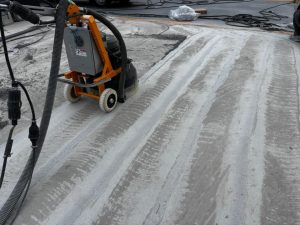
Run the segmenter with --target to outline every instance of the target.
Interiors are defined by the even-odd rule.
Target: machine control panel
[[[103,64],[96,46],[91,34],[89,30],[85,27],[67,26],[64,33],[64,41],[69,64],[70,70],[91,75],[95,76],[101,72],[103,68]]]

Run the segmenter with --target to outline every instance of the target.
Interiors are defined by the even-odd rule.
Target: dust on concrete
[[[46,35],[42,34],[44,38],[36,43],[20,49],[17,47],[21,45],[26,46],[28,42],[36,41],[35,39],[29,38],[13,41],[8,43],[8,48],[10,52],[10,59],[16,78],[24,84],[28,90],[32,99],[38,119],[40,117],[43,109],[43,105],[46,93],[49,71],[50,71],[53,40],[54,29],[52,29]],[[124,34],[124,38],[128,52],[128,57],[132,59],[138,73],[139,78],[143,76],[152,66],[163,58],[171,51],[175,48],[184,40],[184,36],[174,35],[158,35],[166,28],[162,25],[152,24],[151,23],[134,21],[127,23],[121,20],[113,19],[113,23],[118,27],[120,26],[120,30]],[[6,93],[7,89],[10,85],[10,81],[4,57],[0,57],[0,66],[4,68],[0,73],[2,78],[0,82],[0,130],[2,129],[3,135],[1,135],[0,140],[2,143],[7,129],[3,129],[9,122],[7,116],[7,104]],[[22,117],[16,130],[20,130],[29,124],[30,118],[30,112],[28,103],[23,95]],[[63,85],[58,82],[55,104],[55,108],[65,101],[63,95]],[[68,64],[65,52],[63,50],[61,62],[61,73],[68,70]],[[12,30],[24,30],[23,25],[28,26],[24,21],[18,24],[13,24],[11,33],[15,32]],[[37,35],[36,39],[41,38],[41,35]],[[10,26],[7,26],[6,30],[10,30]]]
[[[148,212],[163,222],[150,224],[276,224],[299,224],[299,150],[299,131],[297,131],[298,105],[298,82],[295,69],[295,45],[291,50],[287,41],[275,42],[271,35],[222,30],[197,28],[187,30],[185,25],[180,27],[183,34],[195,33],[155,67],[156,71],[143,83],[139,92],[125,104],[117,108],[114,113],[104,116],[98,114],[96,104],[78,105],[63,104],[64,110],[59,113],[55,110],[52,119],[55,129],[50,129],[48,135],[48,151],[41,158],[42,172],[37,168],[35,176],[39,184],[31,189],[32,193],[18,220],[32,225],[33,218],[38,219],[37,223],[42,224],[45,218],[49,219],[51,224],[70,224],[79,217],[79,221],[93,220],[92,214],[101,215],[104,203],[110,202],[109,195],[114,189],[118,195],[122,190],[122,198],[115,198],[109,206],[117,207],[106,214],[112,218],[116,224],[141,224]],[[140,78],[148,70],[152,62],[164,56],[169,48],[161,48],[161,46],[174,47],[178,41],[158,38],[166,28],[153,26],[150,33],[146,28],[128,30],[123,23],[122,28],[130,57],[136,60]],[[23,65],[22,69],[16,70],[24,75],[22,79],[31,89],[35,102],[43,102],[39,98],[44,95],[44,90],[35,88],[30,82],[46,87],[49,66],[51,39],[45,48],[45,42],[38,47],[45,49],[38,54],[40,63],[31,64],[32,60],[37,60],[36,56],[37,52],[33,52],[33,58],[25,61],[27,52],[19,53],[14,59],[15,66]],[[269,44],[277,50],[273,60],[266,57],[263,48]],[[254,169],[259,179],[255,179],[252,191],[245,193],[249,188],[245,181],[251,181],[250,172]],[[206,44],[195,48],[195,35],[205,36]],[[148,141],[150,146],[145,157],[137,157],[143,146]],[[59,83],[56,105],[61,104],[64,100],[62,96],[62,85]],[[180,107],[190,102],[195,111],[185,111],[187,107]],[[62,71],[67,69],[67,62],[64,55],[62,61]],[[251,200],[259,213],[253,213],[254,209],[246,205]],[[15,163],[23,160],[23,155],[15,155]],[[258,143],[259,149],[248,144],[249,139],[253,143]],[[159,150],[168,154],[157,157]],[[271,84],[264,81],[265,76],[272,80]],[[257,197],[263,187],[262,200]],[[128,171],[133,175],[129,179],[125,176]],[[182,116],[171,110],[172,105]],[[273,67],[270,71],[265,69],[265,65]],[[259,122],[264,126],[254,129]],[[172,136],[164,136],[165,132],[170,132]],[[261,150],[262,155],[252,156]],[[172,118],[166,123],[162,123],[166,118]],[[146,170],[136,169],[135,164]],[[222,47],[228,50],[221,54]],[[260,167],[260,161],[267,162]],[[248,216],[249,223],[243,220]],[[126,182],[132,184],[128,189]],[[252,45],[247,45],[249,38]],[[198,43],[203,41],[197,37]],[[263,83],[262,89],[258,88]],[[185,158],[190,153],[191,157]],[[188,95],[183,94],[187,90]]]

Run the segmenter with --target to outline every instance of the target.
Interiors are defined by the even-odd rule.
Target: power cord
[[[280,15],[272,11],[269,10],[272,9],[285,5],[292,4],[292,3],[288,2],[290,3],[284,3],[280,4],[267,8],[264,9],[258,12],[265,18],[268,18],[270,20],[280,20],[284,18],[289,18],[286,16]]]
[[[21,97],[21,92],[18,87],[20,87],[24,92],[29,103],[32,114],[32,120],[31,125],[29,129],[29,138],[32,142],[32,146],[33,152],[37,145],[37,141],[39,137],[39,128],[36,123],[36,117],[32,101],[28,92],[24,85],[20,81],[16,81],[11,65],[9,58],[6,41],[3,22],[0,15],[0,28],[4,53],[12,84],[12,88],[8,92],[8,116],[12,123],[12,127],[9,134],[6,145],[4,153],[4,158],[1,172],[0,183],[0,189],[1,189],[4,179],[7,162],[7,160],[11,155],[12,148],[13,144],[13,140],[12,138],[13,132],[21,116],[21,104],[22,106]]]
[[[2,19],[2,13],[0,13],[0,28],[2,40],[2,44],[4,49],[4,53],[7,65],[9,72],[10,77],[13,84],[15,82],[15,78],[13,72],[10,62],[9,58],[8,53],[6,42],[4,30],[3,20]],[[2,12],[1,9],[0,12]]]
[[[280,15],[270,10],[278,7],[284,5],[291,4],[293,3],[283,3],[277,5],[260,10],[259,13],[262,16],[256,16],[249,14],[238,14],[233,16],[227,15],[219,15],[203,16],[199,16],[200,19],[208,19],[219,20],[224,21],[226,25],[248,28],[252,28],[254,27],[269,31],[286,31],[290,32],[291,30],[287,28],[282,27],[277,24],[270,22],[272,20],[279,21],[285,18],[289,18],[286,16]],[[127,8],[128,11],[141,10],[159,9],[168,8],[174,8],[174,5],[180,5],[184,4],[188,6],[205,5],[210,5],[221,4],[249,2],[254,0],[216,0],[210,1],[202,0],[194,2],[189,0],[175,1],[165,0],[167,1],[161,0],[153,4],[151,0],[147,0],[147,4],[142,4],[136,5],[134,9]],[[117,9],[115,10],[99,10],[97,11],[103,14],[109,14],[123,16],[148,17],[153,17],[168,18],[168,15],[148,13],[119,13],[119,11],[124,11],[124,9]],[[174,4],[170,6],[163,6],[166,4]]]
[[[262,16],[256,16],[249,14],[239,14],[232,16],[227,15],[205,16],[199,16],[200,19],[209,19],[220,20],[225,22],[225,24],[232,26],[248,28],[259,28],[263,30],[270,31],[286,31],[290,32],[292,30],[285,28],[284,28],[275,23],[271,23],[270,20],[274,20],[279,21],[284,18],[289,18],[286,16],[281,15],[269,10],[271,9],[279,7],[283,5],[292,4],[290,3],[282,3],[284,4],[279,4],[271,7],[260,10],[259,13]]]
[[[1,172],[0,183],[0,187],[1,189],[2,185],[4,179],[6,167],[8,157],[12,156],[11,155],[11,151],[13,143],[12,136],[15,126],[12,126],[12,128],[10,130],[6,145],[3,158],[4,158],[3,160],[3,164]]]
[[[60,0],[60,1],[56,9],[56,13],[55,18],[56,22],[56,27],[55,31],[50,73],[45,103],[40,125],[40,134],[38,140],[31,153],[24,169],[22,173],[9,196],[0,210],[0,225],[8,224],[12,224],[16,217],[17,217],[23,202],[24,202],[31,180],[34,167],[37,160],[41,152],[42,148],[47,132],[52,112],[54,101],[56,89],[57,81],[57,75],[59,72],[59,67],[60,63],[63,40],[63,36],[65,23],[66,13],[68,5],[68,0]],[[27,20],[31,19],[31,15],[29,19],[27,14],[32,15],[32,13],[26,8],[21,11],[26,12],[21,17]]]
[[[37,43],[44,39],[49,31],[51,30],[49,28],[48,30],[42,31],[31,35],[27,35],[14,38],[7,41],[6,39],[7,44],[9,42],[10,42],[22,39],[25,39],[31,37],[36,37],[38,35],[42,35],[37,40],[30,42],[22,44],[18,44],[14,46],[14,49],[21,49]],[[8,52],[13,52],[13,50],[8,50]],[[4,54],[4,50],[3,52],[0,52],[0,54]],[[4,46],[0,46],[1,49]]]

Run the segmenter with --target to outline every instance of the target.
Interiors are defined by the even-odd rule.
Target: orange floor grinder
[[[67,22],[64,34],[64,42],[70,69],[71,71],[65,73],[63,78],[59,78],[58,80],[65,83],[64,94],[65,98],[71,102],[77,102],[83,96],[94,99],[99,102],[100,109],[105,112],[111,112],[116,106],[118,102],[124,102],[126,99],[126,93],[137,87],[137,75],[135,67],[127,57],[126,47],[123,39],[119,31],[102,15],[90,9],[82,9],[70,0],[67,13]],[[113,34],[113,36],[100,31],[96,22],[96,19],[109,28]]]

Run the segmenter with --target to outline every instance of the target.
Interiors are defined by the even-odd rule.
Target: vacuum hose
[[[40,135],[37,143],[37,147],[34,147],[32,152],[22,173],[17,183],[12,192],[4,204],[0,211],[0,225],[3,225],[9,222],[13,222],[16,217],[19,210],[25,198],[31,179],[35,163],[37,161],[43,145],[48,128],[52,112],[56,89],[57,83],[57,76],[59,72],[60,63],[64,31],[66,12],[68,5],[68,0],[60,0],[57,10],[56,17],[56,28],[55,33],[51,67],[48,86],[44,109],[40,126]],[[14,218],[12,218],[12,213],[15,213]]]
[[[96,19],[105,25],[112,32],[119,42],[121,53],[121,59],[122,61],[121,66],[123,69],[120,75],[119,84],[118,96],[118,100],[120,103],[124,103],[126,99],[125,93],[124,88],[125,90],[125,83],[126,77],[129,71],[127,70],[129,70],[127,62],[128,61],[127,56],[127,51],[126,46],[121,34],[117,28],[107,19],[102,15],[95,11],[90,9],[85,9],[85,13],[89,15],[91,15]]]

